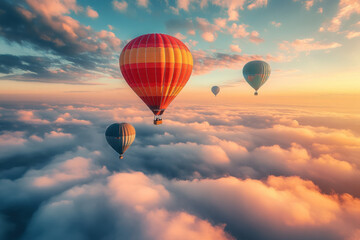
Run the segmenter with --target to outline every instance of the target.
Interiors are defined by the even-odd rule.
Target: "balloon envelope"
[[[186,84],[192,72],[193,64],[193,59],[191,53],[184,43],[174,37],[164,34],[153,33],[140,36],[135,38],[128,43],[123,49],[120,56],[119,63],[122,74],[129,85],[133,90],[151,110],[155,116],[162,115],[165,110]]]
[[[246,64],[243,69],[243,74],[245,79],[251,87],[253,87],[256,91],[266,82],[270,75],[271,71],[270,65],[267,63],[263,61],[251,61]]]
[[[211,89],[212,93],[216,96],[220,91],[220,87],[216,86],[213,86]]]
[[[114,150],[120,154],[120,159],[124,153],[130,146],[133,142],[135,138],[136,133],[135,129],[131,124],[127,123],[114,123],[107,128],[105,133],[106,139],[108,143]]]

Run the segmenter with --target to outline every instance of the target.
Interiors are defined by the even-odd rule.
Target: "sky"
[[[242,68],[247,61],[255,59],[263,59],[271,65],[272,73],[269,81],[261,90],[266,102],[273,98],[276,104],[283,102],[299,104],[302,100],[307,105],[315,105],[328,106],[333,104],[347,107],[359,102],[358,93],[360,89],[359,74],[360,60],[357,55],[360,48],[360,34],[359,1],[353,0],[295,0],[291,1],[263,0],[223,0],[151,1],[147,0],[125,1],[108,1],[60,0],[54,1],[34,0],[6,1],[1,2],[1,11],[0,45],[2,52],[0,59],[1,98],[15,100],[19,98],[29,100],[39,97],[55,101],[59,99],[94,100],[111,102],[115,98],[119,101],[138,101],[137,97],[130,91],[119,70],[118,60],[122,47],[133,38],[143,34],[154,32],[170,34],[182,40],[191,50],[195,62],[192,76],[182,95],[184,100],[194,95],[207,102],[208,89],[213,85],[220,85],[226,93],[220,102],[229,103],[243,101],[252,103],[251,89],[245,82],[242,75]]]
[[[269,239],[333,239],[360,240],[360,72],[360,0],[161,0],[107,1],[85,0],[1,0],[0,8],[0,239],[146,239],[153,240],[200,239],[233,239],[246,240]],[[163,125],[154,126],[152,113],[125,82],[119,68],[119,56],[123,47],[132,39],[140,35],[154,32],[172,35],[186,44],[194,59],[193,72],[187,84],[163,114]],[[106,127],[115,122],[128,122],[136,128],[136,139],[121,160],[107,143],[104,134]],[[257,97],[242,76],[242,69],[246,62],[257,59],[267,61],[273,71]],[[220,86],[220,93],[216,97],[210,92],[213,85]]]

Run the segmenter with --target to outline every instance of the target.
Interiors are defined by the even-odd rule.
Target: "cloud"
[[[183,40],[186,39],[186,35],[185,37],[184,35],[180,33],[177,33],[173,36],[175,37],[179,39],[179,40]]]
[[[246,1],[244,0],[227,0],[225,1],[213,0],[211,1],[213,5],[216,5],[224,8],[227,9],[228,16],[228,20],[231,21],[237,21],[239,17],[238,10],[242,10],[244,9],[243,7]]]
[[[1,55],[2,62],[0,66],[2,72],[15,73],[11,75],[3,76],[2,79],[22,81],[58,82],[74,84],[78,82],[82,83],[93,79],[93,75],[100,78],[112,74],[111,69],[107,65],[113,52],[120,49],[120,45],[111,44],[116,41],[121,43],[120,39],[115,37],[104,39],[97,38],[97,32],[91,29],[91,27],[83,25],[80,22],[69,16],[70,13],[78,13],[84,10],[82,7],[76,4],[76,1],[58,1],[28,0],[20,5],[19,2],[13,2],[3,1],[0,5],[5,13],[0,15],[0,33],[4,39],[14,44],[22,45],[27,44],[44,55],[43,57],[35,56],[29,56]],[[75,73],[76,77],[71,78]],[[7,62],[11,58],[11,63]]]
[[[89,5],[86,10],[87,16],[91,18],[98,18],[98,16],[99,16],[97,11],[93,10]]]
[[[201,35],[204,40],[208,42],[212,42],[215,41],[216,37],[213,33],[209,32],[205,32]]]
[[[357,37],[359,37],[360,36],[360,32],[351,31],[347,33],[346,38],[351,39]]]
[[[266,7],[267,5],[267,0],[203,0],[199,1],[193,0],[178,0],[177,3],[177,9],[182,9],[185,11],[189,11],[190,5],[194,3],[195,3],[199,4],[201,9],[205,8],[206,7],[210,4],[223,8],[227,12],[228,16],[227,20],[230,21],[237,21],[239,17],[239,15],[238,11],[240,10],[244,10],[244,6],[247,5],[247,8],[250,10],[261,7]]]
[[[264,41],[265,40],[259,37],[260,34],[256,31],[252,31],[250,34],[249,39],[251,42],[258,44]]]
[[[306,39],[297,39],[292,42],[287,41],[283,41],[283,42],[279,44],[279,49],[283,50],[299,52],[307,52],[319,50],[324,50],[337,48],[343,46],[339,43],[335,42],[328,43],[324,43],[319,41],[314,41],[316,40],[312,38],[308,38]]]
[[[59,116],[54,122],[54,123],[65,124],[76,124],[87,125],[91,125],[91,122],[87,120],[81,120],[74,118],[68,113],[66,113],[59,115]]]
[[[282,24],[282,23],[274,21],[272,21],[271,24],[276,27],[280,27]]]
[[[21,121],[32,124],[47,124],[51,123],[49,121],[44,119],[40,119],[35,116],[33,111],[19,110],[21,111],[18,111],[19,118],[17,118]]]
[[[246,7],[251,10],[257,8],[262,7],[266,7],[268,3],[268,0],[254,0],[250,3],[252,4],[250,4]]]
[[[326,30],[331,32],[335,32],[339,31],[340,27],[341,27],[342,21],[349,19],[351,15],[356,14],[360,14],[360,5],[359,1],[355,0],[341,0],[339,1],[338,10],[336,16],[331,19],[330,23],[324,24],[324,26]]]
[[[246,28],[249,26],[245,24],[241,24],[237,25],[236,23],[233,23],[231,26],[231,28],[229,28],[229,32],[233,35],[233,38],[244,38],[248,36],[249,34],[246,30]]]
[[[122,237],[141,239],[182,239],[186,237],[190,239],[201,237],[203,239],[232,239],[229,234],[224,232],[224,226],[215,226],[207,221],[197,217],[184,211],[174,211],[166,209],[164,203],[168,201],[169,192],[156,179],[150,178],[138,172],[131,173],[119,173],[109,177],[105,184],[97,183],[74,187],[65,192],[41,207],[25,232],[25,238],[32,239],[42,237],[47,238],[51,236],[56,239],[69,238],[76,236],[86,237],[90,228],[97,229],[94,233],[100,237],[106,235],[110,238],[124,238]],[[89,219],[89,216],[99,216],[102,211],[102,215],[107,221],[100,221],[98,217],[88,222],[84,221],[77,221],[77,219]],[[101,211],[97,208],[91,207],[91,203],[102,203],[106,204]],[[59,231],[44,227],[53,224],[58,226]],[[130,194],[131,201],[122,197],[126,193]],[[72,230],[74,225],[79,226],[78,230]],[[128,180],[129,184],[123,184]]]
[[[177,3],[177,7],[178,9],[182,9],[186,11],[189,11],[189,6],[193,0],[178,0]]]
[[[195,62],[193,70],[193,74],[197,75],[200,74],[204,74],[214,70],[222,68],[227,69],[237,69],[241,68],[241,64],[244,64],[249,61],[263,59],[267,61],[272,61],[277,62],[286,61],[285,57],[278,55],[279,56],[268,55],[264,56],[258,55],[236,54],[220,53],[209,53],[200,50],[196,51],[191,51]]]
[[[317,0],[294,0],[294,2],[300,1],[305,6],[306,10],[310,11],[309,10],[314,6],[314,4]],[[322,0],[318,0],[318,3],[319,2],[323,1]]]
[[[147,0],[137,0],[137,5],[143,7],[147,8],[149,3],[149,1]]]
[[[125,12],[127,9],[128,5],[126,1],[122,1],[120,2],[115,0],[112,2],[114,9],[115,9],[121,12]]]
[[[357,204],[360,199],[349,198],[348,194],[340,195],[330,195],[322,194],[318,188],[310,181],[306,181],[296,177],[279,177],[271,176],[263,181],[248,179],[242,180],[231,177],[216,179],[207,179],[190,181],[179,181],[174,184],[179,198],[185,199],[193,206],[191,210],[205,217],[215,216],[223,221],[230,223],[226,228],[239,239],[263,239],[269,237],[265,232],[257,229],[278,229],[272,235],[271,239],[300,239],[304,237],[308,239],[315,239],[319,237],[316,232],[322,232],[322,238],[333,239],[343,239],[356,231],[356,226],[348,226],[345,219],[354,217],[358,218],[353,204]],[[330,226],[327,232],[321,230]],[[249,203],[256,208],[249,207]],[[348,229],[344,232],[340,229]],[[300,233],[305,228],[305,232]]]
[[[226,28],[227,20],[228,19],[222,18],[217,18],[215,19],[214,20],[214,24],[220,27],[221,28]]]
[[[179,15],[179,9],[172,6],[169,6],[169,8],[173,14],[178,15]]]
[[[98,169],[98,166],[92,166],[92,160],[88,158],[80,157],[75,157],[60,163],[55,163],[57,164],[47,166],[45,169],[42,169],[40,174],[36,170],[28,172],[27,176],[39,175],[33,178],[32,185],[38,188],[50,188],[56,185],[63,184],[67,182],[72,182],[88,178],[91,176],[94,177],[94,175],[101,174],[108,175],[109,173],[105,167]]]
[[[177,104],[175,112],[171,108],[166,114],[163,127],[159,128],[152,125],[150,113],[144,106],[84,105],[3,105],[0,109],[2,129],[8,129],[0,132],[0,196],[0,221],[7,227],[0,230],[4,239],[65,239],[79,238],[140,239],[182,239],[185,235],[189,238],[216,239],[266,239],[272,231],[271,239],[339,239],[356,238],[358,233],[360,194],[360,163],[357,157],[360,153],[359,118],[356,114],[329,112],[324,109],[317,111],[302,107],[270,106],[219,106],[215,109],[210,105],[194,106]],[[104,130],[111,122],[131,122],[137,130],[136,140],[125,154],[125,160],[119,161],[117,154],[108,146],[104,137]],[[50,124],[38,124],[19,120],[19,111],[33,112],[31,119],[47,120]],[[91,125],[71,123],[59,125],[54,122],[60,117],[67,119],[86,119]],[[203,53],[204,58],[217,56]]]
[[[238,45],[231,44],[230,46],[230,50],[233,52],[241,53],[240,52],[242,51]]]

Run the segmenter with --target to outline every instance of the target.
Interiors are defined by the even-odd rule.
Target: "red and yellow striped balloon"
[[[162,115],[165,110],[186,84],[192,72],[193,62],[192,56],[189,50],[183,42],[171,36],[164,34],[153,33],[140,36],[130,41],[124,48],[121,53],[119,61],[121,71],[126,81],[133,90],[137,94],[156,116]]]

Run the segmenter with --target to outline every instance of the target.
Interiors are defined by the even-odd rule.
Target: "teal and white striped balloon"
[[[125,152],[128,149],[135,139],[136,132],[134,127],[131,124],[127,123],[114,123],[107,128],[105,133],[106,139],[108,143],[114,150],[120,154],[120,159],[122,159]]]
[[[249,85],[255,89],[255,91],[254,95],[258,95],[257,91],[268,79],[270,75],[271,71],[270,65],[267,63],[263,61],[257,60],[258,61],[253,61],[249,62],[244,66],[243,70],[243,74],[245,79],[248,83]]]

